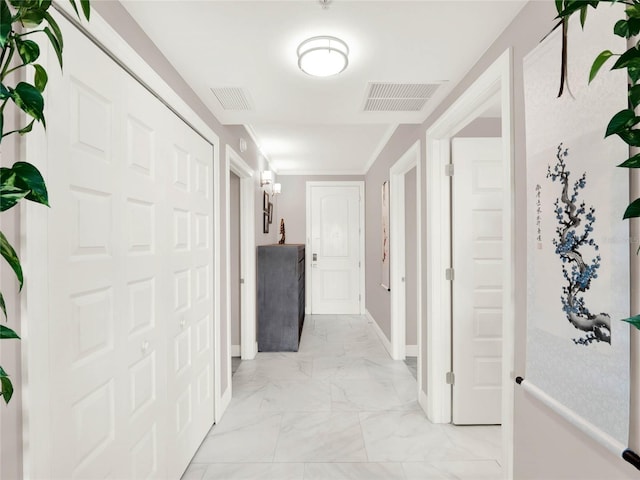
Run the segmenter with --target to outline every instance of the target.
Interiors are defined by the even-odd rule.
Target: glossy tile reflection
[[[344,315],[307,316],[298,352],[259,353],[254,361],[242,361],[233,375],[233,397],[225,416],[209,433],[184,476],[184,480],[223,479],[228,480],[243,479],[282,480],[387,479],[391,480],[430,479],[488,480],[501,478],[500,455],[500,427],[458,427],[450,425],[434,425],[428,421],[417,401],[417,385],[413,374],[404,362],[391,360],[371,325],[362,316]]]

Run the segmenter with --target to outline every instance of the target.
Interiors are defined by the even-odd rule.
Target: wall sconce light
[[[266,170],[261,172],[261,178],[260,182],[262,187],[273,184],[274,180],[274,176],[273,172],[269,170]]]
[[[281,193],[281,183],[274,183],[274,176],[273,172],[269,170],[261,171],[260,182],[261,185],[269,195],[273,196],[277,195]]]

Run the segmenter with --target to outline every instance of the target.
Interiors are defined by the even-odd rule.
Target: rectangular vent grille
[[[441,84],[409,84],[387,83],[370,83],[367,97],[365,102],[364,111],[420,111],[438,88]]]
[[[252,110],[252,106],[251,103],[241,88],[231,87],[218,87],[211,89],[224,110]]]

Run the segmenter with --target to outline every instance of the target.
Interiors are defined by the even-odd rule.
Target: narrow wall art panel
[[[381,206],[382,244],[382,257],[381,286],[390,291],[390,261],[389,257],[390,249],[390,243],[389,232],[390,228],[389,213],[389,180],[382,183],[381,198]]]
[[[626,444],[628,435],[629,389],[629,326],[620,320],[629,316],[629,243],[628,223],[621,220],[628,201],[628,172],[615,166],[628,156],[626,145],[616,137],[603,139],[607,123],[614,114],[626,107],[626,79],[623,71],[603,72],[588,86],[588,76],[593,60],[602,50],[625,51],[624,39],[612,37],[611,31],[620,14],[619,8],[599,8],[582,31],[577,19],[573,19],[569,27],[568,91],[558,98],[561,68],[562,32],[559,28],[524,59],[527,166],[527,349],[526,380],[620,443]]]

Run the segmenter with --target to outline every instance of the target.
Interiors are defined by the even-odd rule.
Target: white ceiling
[[[421,123],[473,65],[523,7],[526,1],[507,0],[497,1],[469,0],[386,1],[334,0],[328,9],[322,9],[317,0],[253,1],[121,0],[124,6],[219,120],[224,124],[243,124],[248,126],[274,169],[280,173],[364,173],[397,125],[403,123]],[[319,35],[334,35],[346,41],[350,49],[348,69],[335,77],[315,78],[302,73],[297,66],[296,48],[304,39]],[[364,112],[363,105],[370,82],[421,83],[440,83],[440,87],[420,112]],[[241,88],[250,102],[252,110],[224,110],[211,89],[220,87]]]

